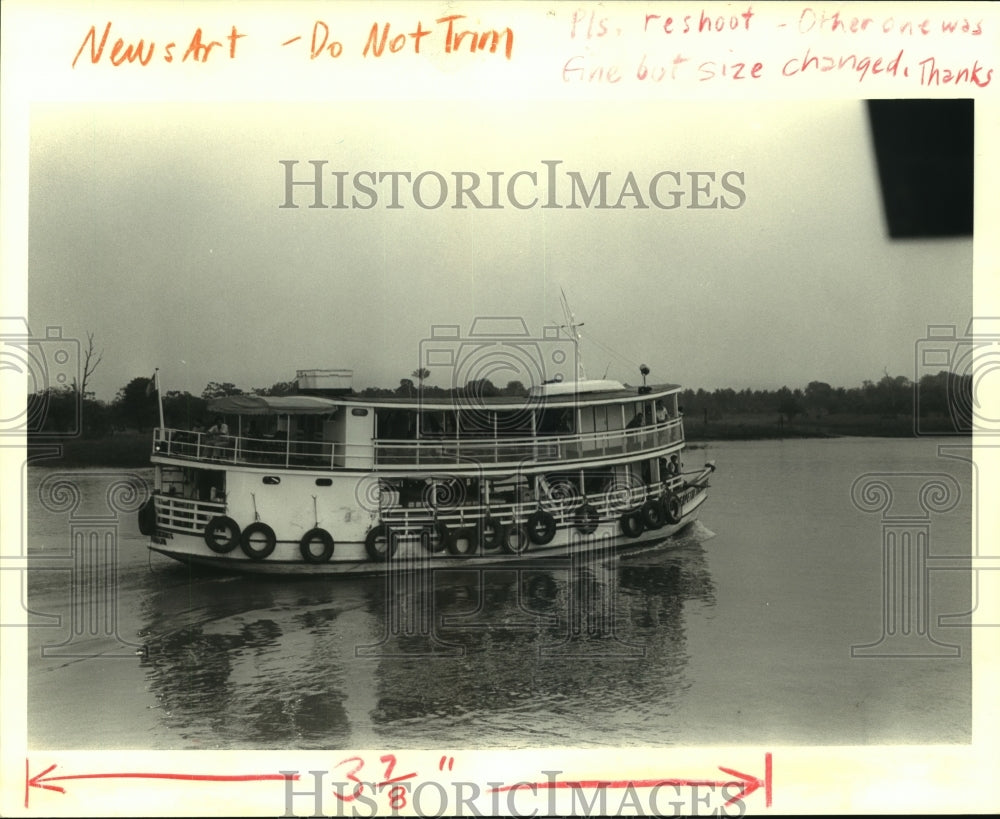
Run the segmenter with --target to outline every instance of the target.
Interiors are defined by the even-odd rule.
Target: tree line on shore
[[[885,375],[878,381],[865,380],[859,387],[834,387],[823,381],[811,381],[803,388],[782,387],[776,390],[688,389],[680,393],[679,402],[690,422],[708,424],[745,416],[773,417],[774,423],[793,425],[807,421],[815,424],[845,416],[918,421],[924,431],[937,428],[949,432],[970,432],[973,408],[972,377],[944,371],[925,375],[916,383],[905,377]],[[160,408],[149,377],[135,377],[122,387],[111,402],[97,401],[78,385],[42,390],[27,397],[28,434],[77,434],[93,439],[128,430],[145,431],[157,425]],[[218,397],[243,394],[284,395],[296,393],[295,382],[278,382],[270,386],[244,390],[229,382],[209,382],[200,395],[171,389],[160,396],[166,426],[188,429],[208,422],[208,404]],[[394,388],[367,387],[360,394],[373,398],[394,396],[438,398],[455,397],[527,396],[528,391],[520,381],[512,381],[501,388],[484,378],[457,388],[447,388],[423,383],[432,375],[428,369],[420,368]]]

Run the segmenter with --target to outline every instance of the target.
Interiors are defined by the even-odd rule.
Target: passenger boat
[[[648,369],[643,367],[643,386],[629,387],[616,381],[579,378],[535,384],[525,395],[476,396],[460,389],[446,395],[374,397],[352,391],[350,370],[299,370],[294,395],[241,395],[218,398],[207,409],[227,422],[228,435],[158,427],[153,436],[154,485],[151,497],[139,512],[139,530],[150,537],[149,549],[181,561],[243,572],[327,574],[381,573],[387,570],[502,564],[664,540],[692,522],[705,501],[714,462],[688,472],[681,467],[685,441],[678,385],[645,386]]]

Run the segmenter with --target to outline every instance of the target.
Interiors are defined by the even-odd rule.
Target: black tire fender
[[[240,541],[243,552],[251,559],[257,561],[265,559],[274,551],[276,544],[276,537],[272,528],[265,523],[258,521],[246,527],[241,536]],[[263,546],[257,546],[254,540],[259,537],[263,537]]]
[[[141,534],[145,536],[150,536],[154,534],[156,530],[157,518],[154,498],[150,497],[140,508],[137,515],[138,521],[138,527]]]
[[[624,535],[630,538],[636,538],[640,536],[645,529],[644,519],[641,510],[632,510],[624,513],[619,520],[619,525],[620,529]]]
[[[679,523],[683,516],[683,509],[680,499],[677,494],[668,491],[663,500],[663,506],[665,513],[667,523],[671,524],[675,524]]]
[[[447,542],[447,548],[450,555],[458,557],[462,557],[472,555],[476,553],[478,549],[478,543],[479,531],[478,527],[466,527],[459,527],[453,530]]]
[[[644,502],[641,508],[642,519],[646,529],[651,530],[661,529],[666,522],[666,512],[663,504],[657,500],[650,498]]]
[[[507,554],[518,555],[524,554],[531,546],[532,542],[527,524],[514,522],[506,529],[501,545],[502,550]]]
[[[448,525],[443,521],[439,520],[435,520],[433,526],[434,531],[437,536],[438,543],[432,550],[436,552],[445,551],[451,535]]]
[[[579,533],[587,535],[592,533],[597,529],[599,518],[596,508],[592,505],[586,502],[577,507],[573,514],[573,519],[574,525]]]
[[[367,534],[365,542],[365,549],[370,559],[374,562],[388,562],[396,552],[398,545],[398,535],[388,526],[380,523],[372,528]]]
[[[231,552],[241,541],[242,534],[238,525],[232,518],[221,515],[212,518],[206,525],[204,532],[204,539],[208,547],[213,551],[219,554],[225,554]]]
[[[476,528],[479,549],[484,551],[490,549],[498,548],[504,541],[504,527],[498,519],[487,513],[480,521]]]
[[[528,517],[526,524],[529,537],[534,544],[540,546],[545,545],[552,541],[557,531],[557,525],[554,516],[545,510],[539,509]]]
[[[335,547],[333,536],[322,528],[316,527],[306,532],[300,540],[300,552],[304,562],[315,564],[325,563],[332,557]],[[319,553],[312,551],[311,545],[317,541],[322,544],[322,549]]]
[[[451,533],[447,524],[440,520],[435,520],[432,524],[424,526],[421,530],[419,535],[421,547],[426,551],[432,553],[437,553],[446,550]]]

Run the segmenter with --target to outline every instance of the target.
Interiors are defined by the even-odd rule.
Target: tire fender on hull
[[[579,533],[586,535],[592,534],[597,528],[599,520],[598,512],[594,506],[588,503],[582,503],[574,512],[572,517],[574,525]]]
[[[536,545],[543,546],[551,542],[555,535],[557,530],[557,524],[553,515],[546,511],[539,509],[528,517],[526,524],[529,538]]]
[[[478,548],[483,551],[496,548],[502,545],[505,539],[504,526],[496,518],[489,514],[485,514],[477,526]]]
[[[138,527],[141,534],[145,536],[150,536],[154,534],[156,530],[156,511],[154,499],[151,497],[142,505],[138,512]]]
[[[666,522],[666,512],[663,504],[657,500],[651,498],[646,500],[641,509],[641,514],[645,528],[652,531],[662,528]]]
[[[426,551],[430,553],[438,553],[446,550],[451,533],[446,523],[440,520],[435,520],[432,524],[424,526],[420,531],[419,535],[421,547]]]
[[[204,539],[208,547],[217,554],[226,554],[232,551],[241,541],[242,534],[238,525],[232,518],[220,515],[212,518],[205,527],[204,534]]]
[[[265,523],[258,521],[246,527],[242,534],[240,541],[243,552],[251,559],[258,561],[265,559],[273,553],[276,545],[276,537],[272,528]]]
[[[301,539],[299,545],[301,556],[306,563],[321,564],[329,561],[334,552],[335,544],[332,535],[322,528],[316,527],[306,532]],[[317,543],[321,544],[321,550],[317,552],[313,551],[313,546]]]
[[[679,496],[672,492],[668,492],[663,499],[663,506],[667,522],[672,525],[679,523],[683,516],[683,508]]]
[[[450,555],[458,557],[473,555],[478,551],[479,539],[479,526],[462,526],[454,529],[451,534],[447,542],[447,549]]]
[[[398,545],[398,536],[390,527],[380,523],[369,531],[365,541],[365,549],[370,559],[374,562],[388,562],[396,552]]]
[[[514,522],[506,529],[501,545],[502,550],[507,554],[520,555],[528,551],[532,543],[530,535],[530,530],[527,524]]]
[[[645,528],[643,516],[641,510],[633,510],[624,513],[619,520],[619,526],[622,533],[629,538],[636,538],[640,536]]]

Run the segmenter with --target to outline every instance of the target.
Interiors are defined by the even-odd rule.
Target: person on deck
[[[223,417],[217,416],[214,424],[208,431],[208,437],[209,449],[207,452],[207,457],[212,458],[217,458],[221,456],[224,447],[229,444],[229,429]]]

